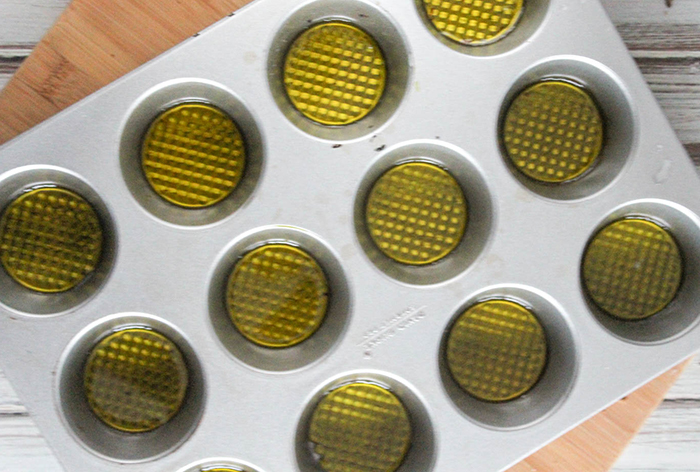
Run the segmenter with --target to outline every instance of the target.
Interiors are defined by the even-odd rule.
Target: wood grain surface
[[[20,1],[0,0],[0,85],[4,77],[17,73],[0,94],[0,142],[7,140],[86,96],[245,4],[249,0],[192,0],[188,2],[171,0],[74,0],[44,40],[36,46],[31,37],[33,31],[42,32],[42,26],[20,21],[22,8],[56,12],[66,4],[66,0]],[[696,0],[677,0],[670,10],[664,2],[647,0],[609,0],[606,5],[618,28],[692,157],[700,163],[700,2]],[[634,435],[650,412],[654,410],[681,371],[679,366],[569,433],[513,468],[514,472],[555,471],[608,471],[623,448]],[[0,376],[0,470],[41,471],[60,470],[52,457],[36,462],[36,454],[28,452],[27,460],[15,452],[6,456],[5,451],[31,450],[22,441],[34,439],[37,434],[24,409]],[[696,390],[686,399],[668,400],[676,406],[687,402],[697,408],[696,400],[700,393]],[[652,463],[642,461],[639,469],[629,468],[624,470],[682,470],[658,467]],[[12,456],[14,462],[8,465],[2,458]],[[51,17],[45,13],[40,18]]]

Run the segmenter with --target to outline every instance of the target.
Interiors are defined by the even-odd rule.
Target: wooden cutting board
[[[0,144],[9,140],[132,70],[251,1],[249,0],[73,0],[65,12],[0,94]],[[686,365],[682,363],[512,468],[509,472],[596,472],[609,470],[646,419],[657,407]]]

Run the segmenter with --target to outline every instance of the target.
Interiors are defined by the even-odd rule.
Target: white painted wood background
[[[695,162],[700,166],[700,0],[603,0],[610,14],[679,136]],[[614,472],[700,472],[700,358],[696,358],[614,468]],[[58,472],[62,470],[31,418],[0,370],[0,472]],[[0,0],[0,90],[6,83],[70,0]]]

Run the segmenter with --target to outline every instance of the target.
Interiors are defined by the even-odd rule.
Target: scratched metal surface
[[[393,332],[395,334],[392,336],[390,336],[389,333],[392,333],[392,331],[388,331],[384,330],[383,332],[383,336],[378,337],[374,338],[375,342],[374,344],[377,345],[376,349],[380,349],[381,345],[379,344],[389,345],[388,342],[395,342],[390,340],[394,338],[396,331]],[[533,429],[528,429],[527,431],[528,435],[531,433],[537,435],[539,430],[540,436],[541,437],[542,430],[543,426],[544,423],[548,423],[549,425],[546,429],[551,429],[552,425],[557,423],[556,422],[556,418],[552,417],[550,417],[543,423],[538,425]],[[423,311],[419,310],[415,313],[421,313],[425,315],[426,319],[425,321],[421,321],[421,323],[426,323],[431,321],[428,318],[429,314],[428,307],[436,306],[438,305],[428,304],[430,303],[423,305],[419,305],[426,307],[422,310]],[[362,330],[358,331],[358,333],[363,334],[370,332],[373,330],[372,326],[374,326],[377,330],[377,326],[381,331],[382,325],[385,323],[379,322],[379,323],[372,325],[371,324],[369,328],[366,328],[363,332]],[[516,432],[511,432],[507,433],[503,432],[498,432],[501,434],[496,434],[495,437],[499,437],[502,434],[506,434],[510,437],[513,437],[518,438],[520,433]],[[566,410],[566,406],[567,405],[559,411],[558,410],[555,416],[559,418],[561,418],[564,413],[562,413],[562,411],[567,410],[569,415],[571,414],[571,409]],[[568,403],[574,402],[576,398],[575,395],[576,391],[575,391],[573,392],[572,393],[571,398],[567,399]],[[262,462],[258,462],[257,465],[261,467],[262,470],[265,470],[266,464],[263,460]],[[654,170],[654,175],[658,175],[658,169],[651,167],[650,166],[649,170]],[[645,100],[649,101],[643,97],[645,96],[642,93],[642,99],[640,100],[642,103],[646,103]],[[490,432],[483,432],[485,433],[481,436],[484,437],[488,437]],[[657,120],[659,120],[660,119],[658,114],[657,112],[657,116],[651,118],[655,118]],[[638,352],[643,352],[646,350],[648,353],[648,349],[642,349]],[[372,367],[365,369],[363,366],[363,370],[372,370]],[[389,320],[393,319],[392,318],[390,314],[387,318]],[[195,434],[201,436],[201,435],[200,431],[199,431]],[[359,342],[355,344],[363,344],[362,340]],[[80,470],[78,469],[70,468],[69,470]],[[684,157],[681,152],[678,156]],[[145,470],[143,467],[142,468],[138,468],[138,470]],[[192,437],[192,441],[194,442],[195,438],[196,437]],[[369,153],[370,149],[367,149],[366,153]],[[411,344],[407,340],[406,344]],[[659,349],[659,352],[663,351],[663,349]],[[383,341],[381,342],[383,343],[378,343],[379,340]],[[553,5],[557,3],[552,1]],[[56,125],[47,125],[50,127]],[[585,323],[583,324],[584,328],[586,327]],[[660,126],[664,126],[663,122]],[[410,374],[406,376],[410,378]],[[176,454],[180,454],[179,450]],[[589,325],[588,329],[592,328]],[[404,376],[401,376],[402,379],[404,379]],[[623,65],[629,65],[624,63],[623,63]],[[411,331],[405,330],[409,333]],[[399,364],[399,368],[401,366],[400,362]],[[421,385],[418,383],[416,383],[416,385]],[[438,468],[438,470],[444,470],[439,468]],[[343,147],[349,147],[350,145],[346,146]],[[632,80],[632,83],[634,83],[634,80]],[[317,377],[318,380],[321,377]],[[422,390],[419,387],[418,390]],[[359,364],[362,365],[367,365],[365,364]],[[576,411],[575,407],[573,410]],[[387,131],[389,130],[385,130],[383,131]],[[673,143],[671,143],[672,147]],[[466,293],[470,293],[472,292],[468,292]],[[577,327],[578,329],[578,325],[576,325]],[[367,345],[365,342],[365,346]],[[626,379],[624,380],[628,380],[630,379]],[[411,469],[407,469],[405,470],[409,470]],[[454,310],[451,311],[454,312]],[[634,351],[634,349],[631,350]],[[654,108],[653,106],[652,109]],[[100,194],[102,193],[101,191]],[[230,358],[229,361],[230,363]],[[623,383],[625,382],[620,382]]]

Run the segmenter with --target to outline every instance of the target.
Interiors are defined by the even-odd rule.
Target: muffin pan
[[[0,363],[67,471],[211,471],[501,471],[700,349],[700,180],[600,4],[562,0],[435,1],[388,0],[380,5],[362,0],[259,0],[50,120],[0,148]]]

